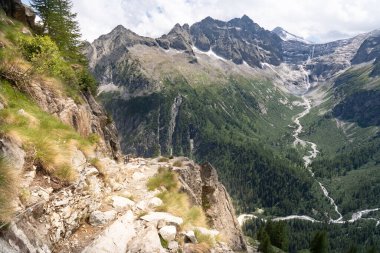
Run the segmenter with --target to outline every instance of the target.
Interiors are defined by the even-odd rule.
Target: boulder
[[[140,231],[134,240],[131,241],[128,245],[128,249],[127,253],[162,253],[166,252],[164,248],[162,247],[160,238],[159,237],[157,229],[153,226],[150,226]]]
[[[133,222],[134,218],[132,211],[128,211],[128,212],[117,220],[104,231],[89,245],[81,253],[123,253],[127,252],[127,246],[131,239],[136,236],[135,226]]]
[[[91,213],[89,219],[89,223],[94,226],[104,225],[113,220],[116,218],[117,212],[113,210],[105,212],[99,211],[95,211]]]
[[[213,236],[211,237],[216,237],[219,233],[220,232],[214,229],[210,229],[212,230],[202,227],[196,227],[195,230],[198,230],[201,234],[206,235]]]
[[[161,220],[163,220],[168,224],[180,225],[183,223],[183,219],[179,217],[174,216],[168,213],[162,212],[152,212],[140,218],[148,222],[157,222]]]
[[[159,234],[161,235],[163,239],[169,242],[174,240],[176,236],[177,231],[175,226],[164,226],[159,230]]]
[[[168,249],[173,250],[171,251],[177,252],[179,248],[179,246],[178,242],[174,241],[170,241],[172,242],[169,242],[168,247]]]
[[[32,28],[35,26],[35,21],[36,15],[32,9],[21,2],[21,0],[0,0],[0,7],[4,10],[7,15],[20,21]]]
[[[163,202],[160,198],[156,197],[153,198],[148,201],[148,207],[153,208],[155,208],[160,206],[164,203]]]
[[[198,242],[195,235],[194,231],[190,230],[191,231],[187,231],[185,234],[185,240],[186,238],[185,242],[187,241],[195,244],[198,243]]]
[[[84,169],[87,161],[85,156],[84,156],[83,152],[78,149],[75,149],[73,153],[71,161],[72,165],[73,168],[80,172]]]
[[[135,204],[135,202],[127,198],[119,196],[112,196],[112,206],[119,212],[123,211],[127,209],[131,209]]]
[[[0,157],[5,157],[7,160],[17,172],[21,172],[24,166],[26,153],[21,149],[22,144],[17,141],[10,138],[1,138],[0,141]]]

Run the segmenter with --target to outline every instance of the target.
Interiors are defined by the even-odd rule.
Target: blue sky
[[[78,15],[78,19],[84,39],[91,41],[103,34],[110,32],[116,26],[121,24],[141,35],[153,37],[158,37],[167,32],[177,23],[183,24],[187,23],[191,24],[209,16],[222,20],[228,20],[246,14],[262,27],[271,30],[277,26],[281,26],[290,32],[316,42],[324,42],[349,37],[380,28],[380,8],[377,0],[268,0],[136,0],[73,0],[74,10]]]

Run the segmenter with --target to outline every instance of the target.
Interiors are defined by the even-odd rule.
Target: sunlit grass
[[[23,94],[5,82],[1,82],[0,93],[7,104],[6,108],[0,111],[0,134],[16,140],[20,143],[25,150],[29,150],[35,153],[36,162],[47,172],[65,181],[73,181],[76,177],[74,170],[70,167],[73,151],[77,149],[84,150],[93,149],[93,142],[80,136],[73,128],[64,124],[57,118],[43,111]]]
[[[183,218],[184,222],[182,225],[182,228],[191,228],[192,226],[207,227],[206,217],[201,207],[197,206],[192,206],[187,194],[179,191],[180,185],[177,175],[172,171],[164,167],[160,167],[158,172],[155,177],[151,178],[147,184],[149,190],[153,190],[159,188],[164,188],[166,189],[157,195],[163,202],[163,205],[157,208],[157,211],[167,212],[172,214]]]

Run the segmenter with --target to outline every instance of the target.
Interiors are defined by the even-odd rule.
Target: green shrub
[[[165,187],[169,192],[178,188],[178,179],[176,174],[168,169],[164,167],[160,167],[158,172],[156,176],[149,179],[147,185],[148,189],[151,191],[160,187]]]
[[[207,245],[211,248],[213,248],[215,245],[215,239],[212,235],[206,234],[201,233],[199,230],[195,229],[194,231],[195,237],[196,237],[199,244],[201,244],[203,243]]]
[[[25,58],[33,64],[33,69],[38,73],[47,73],[51,75],[59,78],[67,82],[76,82],[76,73],[71,67],[63,58],[56,44],[47,36],[37,36],[33,37],[29,36],[19,36],[18,43],[19,47],[20,47]]]
[[[182,167],[183,164],[182,161],[178,160],[176,160],[173,164],[174,167]]]
[[[97,83],[94,77],[88,70],[83,68],[83,69],[79,71],[78,75],[79,77],[78,83],[80,90],[84,91],[88,91],[92,93],[93,94],[95,94],[97,89]]]
[[[97,84],[95,79],[86,67],[86,65],[78,64],[72,64],[72,62],[66,61],[65,56],[59,49],[56,43],[48,36],[30,36],[20,35],[17,40],[17,43],[20,48],[23,55],[33,66],[33,70],[37,73],[47,74],[62,80],[68,85],[70,89],[74,89],[74,91],[88,91],[95,95],[96,92]],[[75,93],[71,95],[75,97]]]

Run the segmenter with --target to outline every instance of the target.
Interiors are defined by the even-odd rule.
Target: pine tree
[[[82,60],[81,54],[79,53],[80,39],[81,34],[80,34],[78,22],[76,20],[76,14],[72,12],[72,5],[71,0],[32,0],[31,3],[32,6],[36,11],[42,20],[42,30],[43,34],[49,35],[66,57],[73,59]]]
[[[261,238],[259,247],[258,248],[260,252],[267,253],[271,253],[273,252],[272,247],[269,236],[266,232],[267,231],[263,231]]]
[[[324,230],[323,232],[319,231],[320,232],[317,232],[312,241],[311,244],[310,252],[313,253],[328,253],[328,241],[327,234]]]

